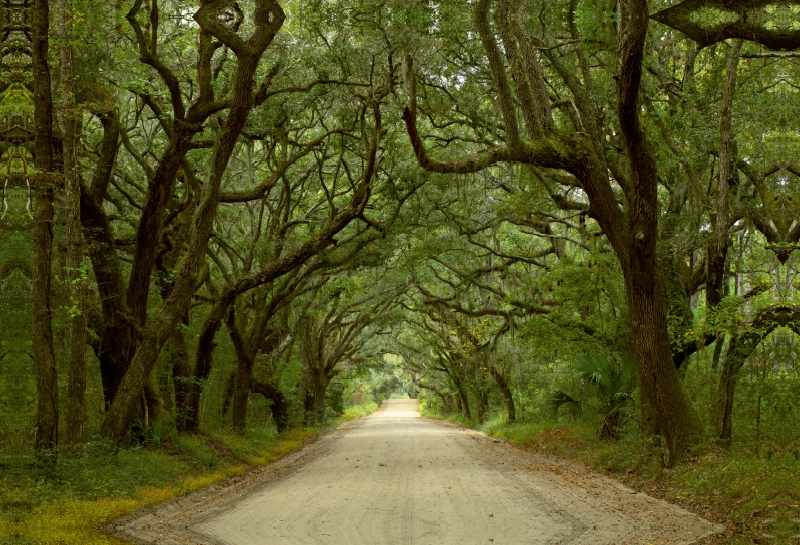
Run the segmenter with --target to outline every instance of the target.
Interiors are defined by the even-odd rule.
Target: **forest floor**
[[[86,443],[82,456],[74,457],[61,456],[55,469],[34,471],[5,463],[0,474],[0,545],[119,545],[125,542],[102,531],[102,526],[113,520],[151,505],[196,491],[237,475],[246,475],[253,470],[289,455],[320,436],[325,429],[304,428],[288,430],[280,435],[262,426],[249,428],[244,436],[225,430],[152,439],[146,444],[109,453],[100,444]],[[349,408],[333,425],[366,416],[378,408],[375,403]]]
[[[476,431],[419,417],[415,400],[390,400],[375,415],[345,425],[279,461],[243,475],[115,521],[105,529],[136,543],[255,544],[349,544],[409,543],[439,545],[470,543],[529,543],[534,535],[536,543],[611,544],[690,544],[723,528],[675,505],[640,493],[604,476],[563,459],[529,453]]]
[[[664,467],[665,449],[651,446],[639,434],[624,434],[619,441],[599,441],[594,426],[582,424],[567,425],[552,423],[508,425],[504,417],[498,416],[481,424],[456,417],[447,417],[425,410],[426,416],[482,431],[492,438],[506,441],[523,451],[571,461],[615,479],[636,490],[667,501],[724,526],[724,530],[698,541],[698,545],[741,545],[755,543],[799,543],[798,524],[800,520],[800,467],[794,453],[767,450],[760,456],[742,449],[727,451],[710,442],[697,446],[682,463],[672,468]]]

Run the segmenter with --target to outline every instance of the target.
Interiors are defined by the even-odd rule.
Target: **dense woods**
[[[678,465],[705,444],[754,459],[784,455],[787,465],[797,458],[797,349],[800,319],[795,251],[799,240],[797,89],[800,6],[796,2],[627,0],[469,0],[418,1],[136,0],[108,4],[77,0],[3,0],[2,120],[3,202],[0,224],[1,309],[0,404],[3,467],[48,474],[71,458],[160,444],[187,434],[324,426],[348,406],[380,401],[391,394],[421,397],[428,412],[481,424],[582,423],[604,441],[633,440],[633,444],[661,452],[664,465]]]

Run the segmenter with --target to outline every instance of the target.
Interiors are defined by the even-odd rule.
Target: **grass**
[[[550,454],[571,460],[620,480],[637,489],[678,504],[701,515],[726,525],[726,532],[705,542],[737,545],[764,542],[765,531],[779,539],[775,543],[795,543],[797,539],[790,536],[797,533],[792,522],[800,513],[800,465],[792,452],[777,452],[769,457],[757,457],[743,450],[726,451],[710,442],[697,446],[684,462],[673,468],[664,468],[663,450],[649,442],[635,429],[627,429],[619,441],[600,441],[592,424],[562,424],[551,422],[508,424],[503,415],[493,415],[482,424],[456,416],[444,416],[425,411],[424,415],[480,430],[490,436],[506,440],[532,452]]]
[[[376,411],[380,407],[375,403],[372,402],[350,407],[345,410],[344,414],[337,418],[334,422],[335,426],[344,422],[364,417]]]
[[[251,428],[243,435],[221,430],[192,435],[181,435],[170,438],[161,445],[121,450],[116,454],[109,454],[97,445],[87,443],[83,456],[75,458],[62,457],[55,469],[47,473],[30,471],[4,472],[0,475],[0,544],[39,545],[121,545],[125,543],[98,530],[103,524],[147,506],[186,494],[278,459],[299,448],[325,430],[310,428],[291,429],[280,434],[261,428]],[[350,408],[334,421],[334,425],[365,416],[377,409],[377,405],[373,403]]]

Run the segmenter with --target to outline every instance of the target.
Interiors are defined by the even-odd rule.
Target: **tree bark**
[[[505,377],[493,366],[490,366],[489,370],[499,389],[506,405],[508,419],[508,423],[514,423],[516,419],[516,410],[512,392]]]
[[[273,418],[276,424],[276,428],[279,433],[285,430],[288,426],[288,404],[284,395],[279,388],[268,382],[261,382],[251,379],[250,389],[254,392],[263,395],[270,403],[270,407]]]
[[[299,347],[303,363],[304,409],[304,420],[307,425],[318,425],[324,422],[326,401],[325,396],[330,378],[327,371],[325,359],[327,322],[318,325],[312,318],[306,316],[299,327],[303,328],[302,338]],[[330,318],[330,312],[326,319]]]
[[[467,419],[472,419],[468,396],[466,391],[460,381],[454,379],[453,381],[455,386],[458,393],[460,403],[462,412]]]
[[[124,435],[132,420],[137,399],[164,344],[174,328],[188,309],[197,284],[197,275],[202,268],[208,243],[211,236],[219,202],[219,191],[222,178],[237,141],[253,105],[254,76],[261,57],[283,24],[285,15],[280,5],[274,0],[257,0],[255,9],[256,30],[248,41],[244,42],[220,22],[217,16],[223,6],[218,2],[204,3],[193,17],[204,29],[223,41],[230,40],[238,59],[238,66],[233,79],[232,106],[213,150],[209,172],[194,219],[194,228],[188,251],[180,269],[170,296],[148,326],[120,386],[101,428],[101,434],[118,443]]]
[[[700,430],[698,418],[684,392],[673,362],[666,320],[667,312],[665,288],[658,266],[657,251],[658,217],[657,179],[655,162],[648,149],[639,117],[638,95],[641,83],[642,65],[648,22],[647,0],[620,0],[617,54],[617,83],[616,88],[619,121],[632,176],[625,243],[614,249],[620,257],[625,283],[631,326],[630,344],[637,362],[642,405],[649,406],[657,419],[656,427],[665,437],[670,455],[670,464],[675,464],[687,447],[697,440]]]
[[[232,404],[232,400],[234,393],[236,371],[235,370],[226,377],[223,389],[221,413],[223,416],[227,415]]]
[[[59,6],[62,44],[60,50],[60,83],[63,106],[63,136],[66,228],[67,234],[66,271],[70,298],[68,373],[68,385],[64,439],[65,444],[79,444],[83,442],[83,428],[86,417],[86,332],[85,297],[86,293],[85,276],[82,271],[83,255],[83,241],[80,214],[80,200],[79,167],[77,153],[77,131],[80,124],[80,115],[77,110],[74,98],[74,76],[73,55],[70,32],[72,28],[72,8],[66,0],[61,0]]]
[[[725,448],[730,448],[732,439],[732,415],[734,402],[735,388],[739,372],[744,362],[739,360],[739,358],[727,357],[726,358],[722,368],[717,395],[719,427],[718,443]]]
[[[175,412],[176,430],[185,432],[188,428],[188,405],[191,375],[189,367],[189,355],[184,330],[188,325],[188,313],[183,319],[181,324],[176,327],[166,345],[170,370],[171,371],[175,405]]]
[[[167,405],[162,393],[157,387],[152,377],[150,377],[145,385],[143,392],[144,393],[143,408],[144,412],[149,415],[150,425],[154,422],[159,421],[163,424],[165,429],[169,429],[174,431],[174,420],[172,415],[167,408]]]
[[[445,412],[451,412],[452,408],[452,402],[449,395],[443,392],[439,389],[432,385],[423,383],[418,379],[413,378],[412,381],[414,385],[421,389],[425,389],[430,391],[436,394],[440,398]]]
[[[551,135],[523,143],[519,141],[515,118],[509,109],[516,103],[522,108],[531,107],[520,100],[514,101],[487,20],[488,0],[476,4],[476,25],[491,69],[506,132],[505,146],[493,146],[453,161],[437,161],[428,157],[416,124],[416,96],[413,84],[408,86],[409,104],[404,108],[403,119],[419,165],[428,171],[446,173],[465,173],[478,172],[499,162],[520,162],[541,168],[566,170],[578,179],[590,202],[589,215],[598,222],[619,260],[626,287],[630,324],[630,345],[638,364],[642,410],[653,417],[653,428],[665,435],[672,464],[699,436],[700,427],[694,409],[684,394],[672,357],[666,318],[668,310],[657,252],[659,207],[658,196],[658,177],[654,158],[649,150],[639,118],[639,95],[648,22],[647,0],[619,0],[616,81],[617,111],[630,176],[614,167],[602,156],[603,144],[583,131],[570,136]],[[573,95],[592,133],[592,119],[598,115],[583,86],[552,51],[543,50],[553,66]],[[619,194],[611,187],[611,177],[621,186],[624,209],[619,203]],[[516,27],[524,27],[524,19],[517,18]],[[525,40],[524,32],[517,32],[517,39]]]
[[[165,345],[166,359],[168,370],[161,390],[169,402],[170,381],[174,400],[172,411],[177,431],[184,431],[186,427],[187,399],[190,377],[189,357],[185,334],[189,324],[189,313],[186,312],[174,329]],[[189,196],[187,196],[187,204],[178,203],[175,209],[169,214],[172,219],[170,229],[163,234],[161,248],[156,257],[157,282],[160,287],[162,301],[166,301],[174,286],[171,277],[171,272],[178,268],[183,242],[189,239],[188,222],[193,209]],[[191,191],[187,189],[188,194],[191,195]],[[205,276],[203,271],[201,277]]]
[[[323,370],[313,367],[309,367],[306,379],[304,408],[305,412],[305,421],[307,425],[318,425],[324,422],[325,416],[326,401],[325,397],[330,379]]]
[[[281,327],[269,327],[276,309],[285,299],[288,292],[283,290],[271,297],[267,303],[268,293],[266,289],[262,289],[255,299],[257,310],[254,317],[250,319],[251,325],[243,336],[242,332],[243,324],[237,318],[236,306],[232,307],[226,319],[226,325],[235,350],[237,361],[233,401],[233,429],[239,432],[244,432],[246,427],[247,410],[253,370],[259,351],[265,355],[270,354],[277,348],[285,334],[285,329]]]
[[[478,423],[484,423],[489,409],[489,389],[483,384],[482,377],[476,376],[472,388],[476,402]]]
[[[722,299],[725,295],[724,285],[725,277],[725,268],[728,249],[728,233],[730,220],[729,199],[729,185],[733,172],[732,164],[731,143],[732,108],[735,94],[739,54],[742,44],[742,39],[737,39],[732,42],[729,54],[726,73],[726,84],[723,94],[722,110],[720,114],[718,169],[716,214],[713,233],[708,248],[708,272],[706,284],[706,298],[708,308],[714,308]]]
[[[725,334],[721,334],[716,340],[714,350],[712,356],[711,370],[715,372],[719,364],[723,348],[725,341]]]
[[[120,126],[115,111],[93,111],[104,127],[99,161],[90,184],[82,186],[80,192],[80,215],[84,238],[97,285],[102,313],[100,323],[93,323],[91,327],[100,335],[100,343],[95,352],[100,364],[100,370],[105,409],[110,406],[134,349],[136,340],[134,328],[122,295],[124,282],[112,227],[103,205],[118,151]]]
[[[800,308],[792,305],[780,304],[760,310],[750,322],[744,325],[742,331],[737,335],[731,336],[727,352],[723,363],[716,395],[716,410],[719,433],[718,441],[724,448],[729,448],[732,440],[732,415],[735,397],[735,389],[738,376],[747,359],[762,340],[780,326],[788,326],[797,334],[798,324],[800,320]]]
[[[252,364],[248,364],[239,360],[234,378],[233,399],[232,428],[239,433],[244,433],[246,426],[247,409],[248,405],[252,372]]]
[[[213,356],[216,346],[215,337],[220,328],[227,313],[233,298],[221,297],[214,306],[202,326],[198,341],[194,373],[190,381],[186,404],[185,431],[195,431],[199,429],[200,423],[200,401],[203,388],[207,381],[211,371]]]
[[[35,448],[40,454],[54,449],[58,443],[58,396],[57,373],[53,347],[51,301],[50,303],[54,207],[54,164],[52,120],[53,112],[50,72],[48,62],[49,40],[49,0],[34,0],[32,9],[34,115],[35,132],[34,143],[34,163],[36,174],[34,179],[33,262],[31,283],[32,291],[32,325],[33,351],[36,373],[37,402]]]
[[[324,359],[325,349],[325,333],[314,331],[315,326],[311,324],[311,318],[306,318],[303,326],[305,330],[300,345],[301,357],[303,361],[304,369],[304,420],[307,425],[319,425],[324,421],[325,413],[325,396],[330,378],[327,372]]]

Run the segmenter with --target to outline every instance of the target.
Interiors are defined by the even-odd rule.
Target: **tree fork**
[[[224,2],[207,2],[195,13],[194,18],[203,29],[230,46],[237,55],[238,65],[233,80],[230,111],[214,147],[211,157],[211,165],[194,219],[194,229],[187,253],[182,263],[173,288],[167,300],[148,326],[101,428],[101,434],[117,444],[123,438],[133,418],[133,409],[165,342],[188,308],[197,285],[197,276],[203,265],[219,202],[219,193],[222,177],[253,104],[254,77],[259,61],[274,37],[282,27],[285,15],[279,3],[274,0],[257,0],[255,8],[256,31],[246,42],[220,22],[216,15],[228,4]]]

